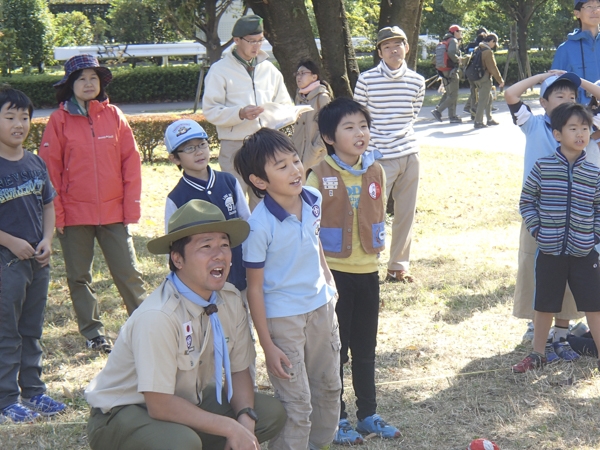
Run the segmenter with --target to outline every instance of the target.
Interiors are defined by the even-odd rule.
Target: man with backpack
[[[483,71],[482,77],[478,80],[473,81],[478,91],[479,97],[475,118],[474,128],[478,129],[493,125],[499,125],[491,116],[492,100],[490,95],[492,86],[492,76],[498,83],[501,90],[504,86],[504,81],[498,69],[492,49],[496,47],[498,40],[498,36],[493,33],[489,33],[479,45],[472,57],[471,65],[476,66],[476,58],[480,60],[480,64]],[[485,111],[487,121],[487,125],[483,123],[483,117]],[[467,73],[471,72],[468,66]]]
[[[442,122],[442,112],[448,108],[449,123],[460,123],[463,121],[456,115],[456,108],[458,99],[459,83],[459,75],[458,70],[460,62],[461,54],[459,46],[459,42],[462,38],[462,33],[463,29],[457,25],[452,25],[449,29],[449,31],[438,45],[436,49],[436,68],[441,77],[445,92],[434,110],[432,110],[432,114],[437,121]]]

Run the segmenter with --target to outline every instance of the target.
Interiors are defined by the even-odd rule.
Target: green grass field
[[[377,354],[378,409],[383,418],[400,428],[403,434],[399,441],[368,440],[361,448],[417,450],[431,449],[464,450],[472,438],[483,437],[496,441],[502,450],[600,449],[600,399],[600,379],[595,360],[586,357],[573,364],[559,363],[532,374],[512,375],[509,367],[527,354],[531,346],[520,344],[526,323],[511,316],[520,221],[517,207],[523,158],[513,154],[427,147],[421,150],[422,172],[412,254],[412,272],[417,280],[413,285],[381,284],[381,296],[385,306],[381,310]],[[60,248],[55,240],[51,284],[43,339],[45,376],[49,394],[69,404],[68,413],[31,425],[0,425],[0,449],[52,449],[70,450],[87,448],[85,421],[89,410],[82,394],[87,384],[104,365],[107,357],[85,351],[83,338],[78,334],[68,293]],[[150,255],[145,248],[147,240],[162,233],[164,200],[180,175],[173,165],[157,164],[144,166],[143,220],[133,229],[139,260],[149,291],[159,284],[167,270],[164,258]],[[94,279],[105,324],[113,340],[127,316],[99,251],[94,265]],[[259,387],[268,392],[269,386],[260,351],[257,366]],[[351,377],[348,369],[345,379],[345,399],[354,418]],[[381,256],[380,273],[383,277],[387,255]]]

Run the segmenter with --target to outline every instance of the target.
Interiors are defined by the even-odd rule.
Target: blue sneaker
[[[553,343],[554,349],[557,355],[564,360],[570,362],[574,361],[580,358],[580,355],[573,350],[570,345],[566,340],[561,340],[561,341]]]
[[[390,439],[399,438],[401,435],[400,431],[396,428],[388,424],[377,414],[371,415],[362,420],[359,420],[356,429],[360,434],[366,435],[374,433],[383,438]]]
[[[545,350],[546,364],[552,364],[552,363],[560,361],[560,357],[556,354],[555,348],[552,342],[548,340],[545,346]]]
[[[363,443],[363,439],[361,435],[356,431],[352,427],[350,423],[347,419],[340,419],[337,430],[334,438],[333,443],[337,445],[358,445]]]
[[[41,416],[38,413],[27,408],[19,403],[14,403],[0,411],[0,423],[10,420],[15,423],[28,423],[33,422]]]
[[[31,410],[35,411],[41,415],[46,417],[55,415],[65,410],[66,406],[64,403],[59,402],[44,394],[39,394],[27,400],[27,399],[22,398],[22,404]]]

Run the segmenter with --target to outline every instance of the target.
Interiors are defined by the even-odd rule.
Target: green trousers
[[[144,405],[127,405],[113,408],[108,414],[103,414],[98,408],[92,408],[87,428],[89,444],[92,450],[199,450],[203,448],[207,450],[224,449],[226,438],[198,432],[182,424],[151,419]],[[255,434],[259,442],[268,441],[278,433],[285,423],[287,418],[285,411],[278,399],[256,392],[254,408],[259,418],[255,428]],[[235,413],[227,401],[227,393],[223,394],[223,405],[217,403],[214,384],[203,390],[203,401],[200,406],[203,410],[219,415],[235,418]]]
[[[103,253],[109,271],[130,315],[141,303],[146,296],[141,274],[137,269],[137,261],[132,238],[127,228],[121,223],[98,226],[69,226],[64,228],[64,234],[58,234],[64,258],[70,294],[77,318],[80,333],[88,339],[94,338],[105,334],[104,326],[100,320],[98,302],[92,287],[92,270],[94,255],[94,245],[97,240]]]

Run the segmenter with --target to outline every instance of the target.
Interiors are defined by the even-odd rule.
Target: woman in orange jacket
[[[54,200],[57,230],[63,253],[70,293],[78,321],[79,331],[86,339],[87,348],[109,353],[112,347],[111,343],[105,336],[105,330],[100,318],[98,303],[91,286],[94,242],[98,241],[115,284],[130,315],[146,296],[137,263],[132,237],[127,227],[140,219],[141,164],[136,142],[129,124],[121,111],[109,102],[104,89],[113,78],[109,68],[100,67],[97,59],[91,55],[77,55],[65,62],[65,77],[55,85],[59,109],[52,113],[43,135],[39,154],[46,162],[51,180],[58,194]]]

